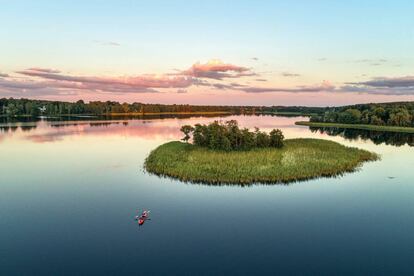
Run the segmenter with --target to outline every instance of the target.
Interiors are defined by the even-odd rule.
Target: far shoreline
[[[338,128],[355,129],[376,131],[391,132],[412,133],[414,133],[414,127],[410,127],[388,126],[375,125],[359,124],[351,124],[335,123],[315,122],[303,121],[299,121],[294,123],[297,125],[313,127],[319,127]]]

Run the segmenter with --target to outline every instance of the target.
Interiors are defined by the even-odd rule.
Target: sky
[[[206,104],[217,105],[291,105],[326,106],[373,102],[414,101],[414,1],[317,1],[252,1],[159,1],[155,0],[147,1],[64,1],[0,1],[0,97],[29,98],[74,101],[113,100],[123,102]]]

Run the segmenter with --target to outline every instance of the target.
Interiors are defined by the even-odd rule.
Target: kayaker
[[[149,211],[145,210],[140,214],[142,215],[136,216],[135,215],[135,220],[137,220],[139,225],[145,224],[144,223],[146,219],[147,219],[149,215]]]

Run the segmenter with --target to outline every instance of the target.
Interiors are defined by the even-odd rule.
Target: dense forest
[[[81,100],[74,102],[48,101],[40,100],[18,99],[0,99],[0,114],[9,116],[24,115],[40,116],[41,115],[50,116],[83,114],[94,115],[117,114],[127,114],[136,113],[140,114],[151,113],[163,113],[186,112],[228,112],[232,113],[241,112],[253,112],[256,110],[252,107],[215,106],[174,105],[151,104],[135,103],[121,103],[113,101],[108,101],[104,102],[100,101],[93,101],[86,103]]]
[[[414,102],[404,102],[369,104],[361,104],[349,106],[335,107],[315,107],[293,106],[225,106],[193,105],[175,104],[171,105],[159,104],[146,104],[137,102],[133,103],[121,103],[113,101],[92,101],[87,103],[81,100],[74,102],[69,102],[25,99],[0,98],[0,116],[6,117],[27,116],[35,117],[40,116],[88,115],[113,115],[132,114],[139,115],[163,113],[199,113],[220,112],[234,114],[275,114],[279,113],[292,114],[312,114],[311,119],[309,119],[313,122],[345,123],[350,124],[366,124],[400,126],[414,126]]]
[[[408,126],[414,126],[414,102],[397,102],[393,103],[363,104],[331,108],[327,109],[323,114],[311,116],[310,122],[346,123],[347,124],[371,124],[376,125],[399,126],[407,127]]]
[[[238,122],[234,120],[224,122],[215,121],[207,125],[201,124],[195,124],[194,126],[188,125],[181,126],[181,130],[185,135],[182,140],[187,142],[191,138],[190,133],[193,137],[193,144],[199,146],[215,150],[233,151],[238,150],[249,150],[253,148],[259,148],[272,147],[279,148],[283,147],[284,136],[281,130],[277,129],[273,129],[270,133],[262,132],[259,128],[255,128],[255,131],[251,131],[247,128],[239,128]]]
[[[79,115],[94,115],[133,114],[170,113],[212,112],[225,112],[234,114],[255,113],[275,113],[279,112],[294,113],[302,113],[306,114],[323,112],[325,108],[311,107],[295,107],[273,106],[269,107],[259,106],[222,106],[190,105],[177,104],[169,105],[160,104],[128,103],[121,103],[113,101],[93,101],[86,103],[81,100],[74,102],[69,102],[25,99],[0,98],[0,116],[42,116]]]

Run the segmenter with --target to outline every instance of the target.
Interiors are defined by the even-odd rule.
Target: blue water
[[[370,140],[352,139],[311,131],[306,127],[295,126],[294,121],[304,119],[263,116],[235,116],[227,119],[237,119],[242,126],[257,126],[264,129],[281,128],[287,137],[310,137],[334,140],[346,145],[367,149],[381,154],[381,161],[367,163],[357,172],[338,178],[325,178],[295,183],[290,185],[212,186],[184,183],[147,174],[142,168],[145,157],[153,149],[166,141],[180,139],[179,126],[187,123],[208,122],[214,118],[113,121],[105,125],[97,125],[90,122],[46,122],[26,123],[26,128],[0,128],[0,275],[184,275],[272,274],[331,275],[370,274],[374,275],[411,274],[414,243],[414,147],[375,144]],[[139,228],[134,218],[137,209],[151,209],[151,219]]]

